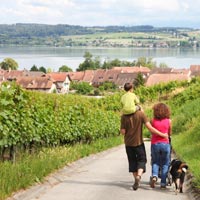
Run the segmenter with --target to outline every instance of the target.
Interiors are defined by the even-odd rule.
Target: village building
[[[146,83],[144,84],[147,86],[151,86],[162,83],[167,83],[171,81],[190,81],[191,79],[191,73],[190,69],[183,69],[165,68],[155,68],[151,70],[150,75],[147,79]]]
[[[134,80],[140,72],[145,80],[148,77],[151,70],[149,68],[145,67],[139,67],[133,66],[135,67],[114,67],[111,69],[99,69],[95,72],[93,80],[93,86],[99,87],[97,86],[99,86],[105,82],[111,82],[118,86],[118,88],[123,88],[123,85],[127,82],[134,82]],[[123,75],[124,74],[126,75]]]
[[[104,77],[107,70],[103,69],[97,69],[95,72],[92,82],[92,85],[95,87],[97,87],[103,84],[104,80]]]
[[[115,67],[112,69],[116,69],[120,70],[120,72],[117,77],[116,81],[114,82],[120,89],[123,88],[125,83],[127,82],[134,83],[135,79],[137,78],[138,74],[141,74],[144,80],[146,80],[149,75],[151,71],[149,68],[140,66],[140,67],[135,66],[133,67]]]
[[[148,86],[152,86],[158,84],[171,82],[169,81],[188,81],[188,83],[191,79],[190,75],[189,74],[185,74],[171,73],[164,73],[160,74],[153,74],[148,77],[146,82],[145,85]]]
[[[71,80],[70,76],[65,72],[51,72],[53,73],[48,73],[47,76],[50,76],[53,81],[54,79],[54,83],[56,84],[56,86],[58,93],[65,94],[69,93],[70,84]]]
[[[42,72],[36,72],[25,70],[0,70],[0,84],[4,81],[15,81],[19,84],[25,89],[41,91],[50,92],[56,92],[66,94],[69,92],[70,84],[72,82],[86,82],[95,87],[99,87],[101,85],[105,82],[110,82],[114,84],[119,88],[122,89],[125,83],[128,82],[134,83],[139,73],[142,74],[146,86],[151,86],[156,84],[165,83],[172,81],[190,81],[192,77],[200,75],[200,65],[191,65],[189,69],[160,68],[153,68],[151,71],[149,68],[140,66],[141,67],[114,67],[111,69],[105,69],[89,70],[77,72],[54,72],[46,74]]]
[[[75,82],[79,82],[83,80],[84,75],[84,71],[81,71],[77,72],[67,72],[67,73],[70,77],[71,80]]]
[[[21,70],[4,70],[4,76],[5,80],[15,80],[20,77],[27,76],[36,77],[40,77],[46,74],[44,73],[39,71],[35,71]]]
[[[123,89],[124,85],[129,82],[129,83],[133,83],[136,78],[137,78],[138,74],[139,73],[120,73],[117,78],[115,82],[115,84],[119,87],[117,88]]]
[[[110,82],[116,84],[116,79],[117,81],[118,76],[121,72],[121,70],[120,69],[116,69],[112,68],[114,69],[106,70],[105,71],[103,79],[103,82]]]
[[[162,74],[171,73],[173,69],[174,68],[162,68],[157,67],[153,68],[150,72],[150,76],[152,74]]]
[[[5,79],[4,76],[4,70],[1,70],[0,68],[0,86],[1,84]]]
[[[25,89],[30,90],[41,91],[49,93],[57,93],[57,88],[55,82],[50,76],[36,77],[29,77],[23,76],[25,77],[21,77],[17,78],[16,83],[20,85]]]
[[[121,73],[140,73],[144,74],[148,76],[151,71],[148,67],[138,66],[140,67],[134,66],[132,67],[114,67],[111,69],[116,69],[121,71]]]
[[[191,73],[192,78],[193,77],[200,76],[200,65],[191,65],[190,67]]]
[[[84,74],[82,81],[85,82],[90,83],[88,84],[92,85],[93,79],[96,72],[96,70],[86,70],[85,69]]]

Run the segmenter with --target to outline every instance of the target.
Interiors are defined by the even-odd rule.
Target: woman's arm
[[[168,133],[163,133],[159,131],[152,126],[150,122],[146,122],[145,125],[151,133],[157,134],[158,135],[164,138],[168,138],[168,136],[169,138]]]

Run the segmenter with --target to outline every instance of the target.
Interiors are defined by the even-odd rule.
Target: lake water
[[[200,64],[200,49],[158,49],[136,48],[75,48],[65,47],[67,48],[57,47],[0,47],[0,63],[5,58],[9,57],[14,59],[18,64],[20,69],[30,69],[34,64],[38,67],[44,66],[46,68],[50,68],[54,71],[58,71],[59,67],[63,65],[67,65],[75,71],[78,67],[84,60],[83,56],[86,51],[88,51],[95,57],[100,57],[101,61],[117,59],[129,61],[133,61],[140,57],[152,57],[154,62],[155,60],[158,66],[161,63],[166,63],[169,67],[180,68],[189,68],[191,64]]]

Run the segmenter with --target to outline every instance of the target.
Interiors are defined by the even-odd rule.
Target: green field
[[[150,32],[146,33],[142,32],[132,32],[134,33],[126,32],[121,32],[117,33],[101,33],[82,35],[62,36],[63,39],[67,42],[71,42],[71,45],[76,46],[109,46],[136,47],[154,47],[162,45],[163,43],[167,43],[168,47],[175,47],[178,43],[183,42],[187,42],[190,37],[194,38],[196,33],[196,35],[198,35],[196,32],[187,33],[188,37],[182,35],[177,36],[173,33],[167,32]],[[162,47],[167,47],[163,45]]]
[[[100,26],[93,27],[87,27],[68,25],[55,25],[51,26],[43,24],[22,24],[10,25],[0,24],[0,45],[14,45],[18,46],[22,45],[43,46],[56,46],[60,47],[71,46],[82,46],[105,47],[155,47],[153,48],[161,47],[165,48],[184,47],[200,47],[200,41],[199,30],[189,28],[169,27],[138,26],[115,26],[99,27]]]

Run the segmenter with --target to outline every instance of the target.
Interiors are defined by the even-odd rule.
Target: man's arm
[[[125,135],[126,131],[125,126],[125,122],[123,114],[121,117],[120,131],[120,133],[123,135]]]
[[[145,125],[151,133],[157,134],[158,135],[164,138],[168,138],[168,133],[163,133],[159,131],[152,126],[150,122],[146,122]]]

